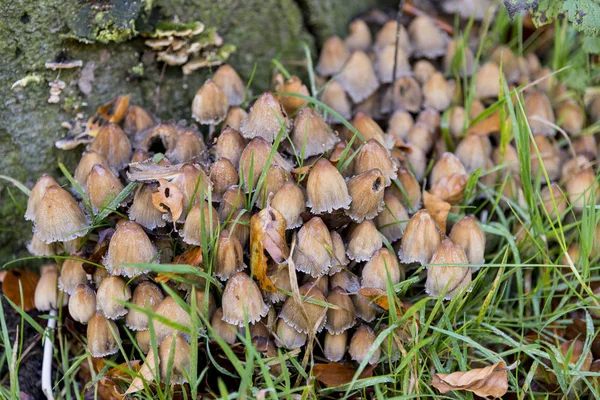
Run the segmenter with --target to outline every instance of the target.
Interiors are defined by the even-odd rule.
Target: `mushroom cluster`
[[[381,325],[374,323],[383,310],[367,293],[393,297],[410,270],[426,271],[424,289],[429,296],[451,299],[469,290],[472,277],[485,263],[485,213],[466,215],[470,204],[488,195],[488,189],[503,191],[500,207],[517,207],[523,202],[522,173],[514,142],[505,142],[499,136],[503,112],[486,110],[506,88],[519,85],[531,134],[531,179],[542,179],[541,206],[554,218],[564,218],[568,204],[577,212],[589,196],[600,197],[593,165],[599,151],[593,135],[581,135],[587,119],[584,108],[534,55],[517,56],[507,47],[498,47],[480,67],[464,39],[452,39],[429,17],[415,17],[406,28],[393,19],[375,31],[362,20],[352,21],[348,38],[330,37],[324,44],[317,63],[314,96],[299,77],[274,74],[273,90],[260,94],[248,110],[246,84],[231,66],[223,65],[199,88],[192,105],[192,118],[211,129],[208,139],[193,127],[158,120],[139,106],[130,105],[122,121],[103,124],[73,173],[74,190],[62,188],[53,177],[42,175],[31,192],[26,215],[35,225],[29,251],[37,256],[70,255],[61,265],[44,266],[35,299],[38,309],[57,308],[62,297],[73,319],[87,326],[88,351],[95,358],[117,353],[120,329],[132,330],[140,350],[150,352],[151,330],[159,346],[158,358],[168,360],[170,351],[176,352],[171,376],[183,383],[189,363],[189,335],[172,327],[190,327],[189,305],[194,304],[210,323],[212,334],[233,345],[248,326],[252,340],[269,355],[277,354],[275,348],[302,349],[316,339],[326,360],[378,363],[381,351],[370,351]],[[152,264],[193,264],[199,273],[167,279]],[[474,99],[464,108],[462,88],[454,79],[474,80]],[[600,115],[600,95],[587,100],[592,120]],[[557,131],[573,138],[568,151],[557,145]]]

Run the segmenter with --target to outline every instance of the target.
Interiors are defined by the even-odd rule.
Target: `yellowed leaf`
[[[263,290],[269,292],[273,292],[277,291],[267,274],[267,269],[268,265],[266,252],[276,263],[282,263],[289,257],[289,250],[285,238],[286,223],[284,218],[278,211],[267,205],[263,210],[252,216],[250,223],[250,263],[252,272],[258,281]]]
[[[479,396],[498,398],[503,396],[508,391],[508,375],[505,362],[500,362],[484,368],[476,368],[469,371],[462,371],[449,374],[435,374],[431,384],[443,394],[453,391],[460,390],[470,391]]]
[[[180,189],[174,184],[170,183],[164,179],[158,179],[159,185],[158,192],[152,194],[152,202],[155,208],[162,212],[171,212],[172,220],[174,221],[178,220],[183,211],[183,195]]]
[[[491,133],[500,131],[501,123],[500,112],[496,111],[484,119],[480,121],[468,128],[466,134],[473,134],[483,136]]]
[[[119,123],[125,116],[129,105],[130,95],[126,95],[124,96],[118,96],[114,103],[112,115],[109,116],[108,121],[112,123]]]
[[[429,191],[423,191],[423,203],[425,207],[429,213],[434,219],[443,233],[447,232],[446,231],[446,224],[448,215],[451,208],[451,205],[447,202],[441,199],[437,196],[428,192]]]

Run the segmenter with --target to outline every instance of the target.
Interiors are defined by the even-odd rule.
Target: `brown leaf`
[[[175,264],[181,264],[193,266],[198,266],[202,263],[203,259],[202,248],[201,246],[193,246],[180,255],[176,256],[172,263]]]
[[[475,134],[481,136],[500,131],[501,123],[500,112],[496,111],[484,119],[476,123],[468,128],[466,134]]]
[[[435,195],[425,191],[423,193],[423,203],[425,207],[429,213],[434,219],[443,233],[447,232],[446,231],[446,223],[449,212],[452,206],[447,202],[441,199]]]
[[[183,195],[180,189],[174,184],[170,183],[164,179],[158,179],[159,185],[158,192],[152,194],[152,203],[156,209],[162,212],[171,212],[172,220],[175,221],[179,219],[183,211]]]
[[[358,293],[359,294],[367,298],[374,303],[388,312],[390,307],[389,298],[386,291],[376,288],[361,288]],[[409,307],[396,297],[394,298],[396,305],[396,312],[400,318]]]
[[[33,271],[27,270],[16,270],[8,270],[2,282],[2,291],[12,302],[21,307],[26,311],[32,311],[35,307],[34,299],[35,289],[39,280],[39,275]],[[22,288],[23,300],[21,302],[21,286]]]
[[[343,385],[351,382],[357,370],[355,366],[332,362],[325,364],[316,364],[313,369],[313,374],[317,380],[329,387],[333,387]],[[372,376],[376,365],[368,365],[359,376],[358,379],[368,378]]]
[[[136,372],[140,370],[140,360],[132,360],[129,364],[124,363],[112,368],[106,372],[99,381],[98,390],[102,399],[107,400],[122,400],[125,396],[120,389],[120,383],[127,383],[132,381],[132,376],[125,371],[132,371]]]
[[[129,105],[130,95],[124,96],[118,96],[114,103],[113,112],[111,116],[109,117],[108,121],[112,123],[119,123],[125,116]]]
[[[281,214],[268,204],[263,210],[252,216],[250,223],[250,253],[251,257],[250,262],[252,272],[258,281],[263,290],[269,292],[274,292],[277,290],[267,275],[267,256],[265,252],[277,263],[282,263],[289,257],[289,250],[285,236],[286,224],[285,220]]]
[[[443,394],[453,390],[463,390],[470,391],[481,397],[489,397],[498,398],[503,396],[508,391],[508,376],[505,362],[499,362],[490,366],[483,368],[478,368],[463,372],[461,371],[448,374],[435,374],[431,384]]]

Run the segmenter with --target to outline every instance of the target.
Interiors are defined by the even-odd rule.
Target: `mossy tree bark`
[[[141,105],[163,119],[190,119],[190,105],[195,92],[207,77],[209,70],[185,76],[178,67],[164,68],[145,47],[140,33],[151,32],[158,21],[178,19],[182,22],[201,21],[208,27],[216,27],[225,42],[233,44],[238,48],[229,61],[247,80],[256,64],[257,68],[253,84],[256,93],[269,84],[271,59],[276,57],[284,61],[302,61],[304,57],[303,43],[308,44],[313,53],[329,34],[344,35],[348,21],[356,15],[374,6],[393,6],[390,0],[218,0],[132,0],[128,2],[113,0],[22,0],[18,2],[0,0],[0,143],[0,174],[12,177],[31,187],[43,172],[61,177],[56,164],[60,160],[73,169],[84,146],[74,151],[60,151],[53,144],[67,133],[61,124],[74,118],[78,112],[90,116],[98,106],[121,94],[130,93],[133,102]],[[31,238],[31,225],[22,220],[27,198],[5,181],[0,182],[0,264],[25,255],[25,243]],[[82,61],[87,72],[85,81],[81,81],[82,69],[50,71],[43,64],[65,57]],[[59,104],[48,104],[49,83],[58,78],[66,83]],[[28,76],[33,78],[26,87],[11,88],[13,83]]]

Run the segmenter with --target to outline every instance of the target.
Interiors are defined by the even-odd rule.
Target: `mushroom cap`
[[[151,282],[145,281],[137,285],[133,292],[131,303],[142,308],[150,308],[150,310],[155,311],[158,306],[164,299],[164,295],[158,286]],[[126,316],[126,324],[129,329],[136,331],[147,330],[149,317],[146,313],[133,308],[130,308]]]
[[[439,229],[435,221],[429,213],[425,210],[421,210],[412,216],[406,226],[401,242],[401,247],[398,253],[400,260],[404,263],[410,263],[417,262],[423,265],[427,264],[441,241]]]
[[[209,79],[203,84],[194,97],[192,105],[192,117],[201,124],[212,125],[220,123],[225,119],[229,106],[228,98],[224,91],[213,81]]]
[[[96,313],[88,322],[87,330],[88,350],[94,358],[106,357],[106,356],[114,354],[118,351],[118,343],[120,339],[119,331],[117,325],[112,321],[107,319],[100,313]]]
[[[370,220],[366,220],[358,224],[351,225],[348,235],[347,255],[351,260],[359,262],[368,261],[374,255],[376,251],[382,247],[383,243],[380,233],[378,231],[374,222]]]
[[[305,297],[301,298],[302,304],[298,303],[294,297],[288,297],[281,310],[280,316],[286,323],[300,333],[308,334],[310,331],[319,332],[324,328],[326,322],[326,318],[327,307],[321,305],[308,302],[309,299],[316,300],[325,303],[326,299],[322,292],[314,285],[308,283],[299,288],[300,295]]]
[[[41,201],[37,211],[34,226],[34,234],[43,242],[47,244],[54,242],[65,241],[69,241],[78,237],[86,235],[89,225],[88,220],[73,197],[65,190],[55,185],[48,187]]]
[[[354,326],[356,313],[354,305],[350,296],[341,287],[336,287],[331,291],[327,297],[327,302],[338,307],[340,309],[328,308],[327,313],[327,319],[325,327],[330,334],[336,335],[340,334]]]
[[[298,232],[296,250],[294,251],[293,258],[296,270],[304,272],[314,277],[318,277],[327,273],[332,263],[331,251],[333,247],[333,243],[329,231],[321,218],[314,217],[303,225]]]
[[[271,92],[263,92],[253,105],[250,110],[247,117],[243,120],[240,127],[240,131],[245,138],[253,139],[259,136],[269,143],[273,143],[279,132],[283,128],[286,133],[289,128],[289,121],[281,103]]]
[[[223,320],[233,325],[243,326],[247,317],[248,324],[254,323],[258,321],[268,313],[268,306],[263,300],[261,291],[256,283],[246,274],[242,272],[238,272],[228,280],[222,298]]]
[[[318,113],[309,107],[304,107],[297,115],[294,122],[294,128],[290,136],[293,147],[293,152],[304,159],[317,155],[322,154],[332,149],[339,139]]]
[[[113,320],[119,319],[127,314],[128,310],[123,303],[131,299],[131,289],[122,278],[115,276],[109,276],[102,281],[99,285],[96,298],[97,302],[97,310],[103,314],[107,318]]]
[[[349,58],[339,74],[336,78],[353,101],[354,103],[358,103],[367,98],[376,91],[379,86],[379,82],[375,73],[373,65],[367,54],[361,51],[355,51]]]
[[[346,184],[343,177],[336,168],[327,160],[321,157],[313,166],[309,173],[306,186],[307,196],[307,206],[311,208],[313,213],[317,214],[325,212],[331,212],[337,209],[347,209],[351,201]]]
[[[244,99],[246,86],[235,69],[228,64],[224,64],[219,67],[212,77],[213,82],[218,85],[225,94],[228,100],[229,106],[238,106],[242,104]]]
[[[385,179],[382,173],[379,169],[375,168],[355,176],[348,181],[348,191],[352,199],[350,206],[346,213],[352,220],[359,223],[365,220],[370,220],[376,217],[383,208],[383,198],[385,186]]]
[[[103,264],[110,273],[114,275],[122,275],[128,277],[133,277],[148,271],[142,270],[136,267],[126,266],[126,264],[144,264],[157,262],[157,250],[141,226],[135,222],[131,221],[125,221],[118,225],[110,241],[108,250],[103,260]]]

